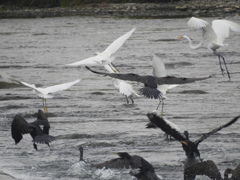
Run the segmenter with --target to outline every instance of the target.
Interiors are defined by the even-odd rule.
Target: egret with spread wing
[[[29,123],[25,120],[22,116],[18,115],[15,116],[12,122],[11,127],[12,138],[14,139],[16,145],[17,144],[22,140],[24,134],[30,133],[31,136],[33,140],[33,145],[35,150],[36,149],[37,151],[37,147],[36,143],[45,144],[46,144],[50,147],[49,143],[55,139],[55,137],[49,135],[49,133],[50,125],[46,116],[42,110],[38,110],[38,113],[37,120],[33,122]],[[43,129],[41,129],[40,125],[43,125]]]
[[[51,98],[53,98],[53,93],[54,93],[68,89],[72,86],[80,82],[80,79],[76,80],[75,81],[62,84],[58,84],[58,85],[51,86],[44,88],[37,87],[33,84],[31,84],[21,81],[12,78],[10,79],[21,84],[34,90],[32,91],[39,97],[43,99],[43,107],[45,112],[49,112],[48,111],[46,104],[46,99]]]
[[[68,64],[67,65],[67,66],[71,66],[75,67],[80,66],[93,66],[106,65],[110,66],[114,72],[116,69],[112,62],[114,59],[113,55],[119,50],[124,43],[132,34],[135,30],[136,29],[132,29],[132,30],[123,35],[117,39],[106,48],[103,52],[99,53],[96,54],[98,55],[79,61],[74,63]]]
[[[226,62],[224,57],[218,52],[217,51],[218,48],[225,46],[224,41],[225,39],[229,37],[230,31],[240,32],[240,25],[231,21],[227,20],[216,20],[212,21],[212,26],[206,21],[198,18],[192,17],[187,23],[190,28],[195,29],[201,29],[202,31],[202,38],[200,42],[200,43],[195,46],[193,45],[192,41],[188,36],[184,35],[185,36],[180,36],[179,39],[180,39],[184,38],[188,40],[190,48],[193,49],[197,49],[203,47],[213,51],[214,54],[218,57],[221,71],[224,76],[224,70],[222,67],[221,62],[221,58],[224,63],[229,80],[230,80],[230,74],[227,68]]]

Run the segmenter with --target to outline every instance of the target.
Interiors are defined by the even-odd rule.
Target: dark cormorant
[[[166,119],[163,119],[166,123],[174,129],[178,131],[180,131],[180,129],[177,125],[170,121]],[[146,124],[146,128],[155,128],[153,129],[159,128],[152,122],[150,122]],[[168,141],[169,139],[169,141],[172,140],[176,140],[169,135],[170,134],[164,133],[166,138],[164,139]],[[160,113],[156,110],[153,112],[158,113]],[[158,115],[161,117],[161,114]]]
[[[233,170],[229,168],[226,169],[224,173],[224,180],[240,180],[240,164],[238,164],[238,166]],[[228,177],[228,174],[232,174],[231,178]]]
[[[198,146],[200,143],[211,135],[221,130],[222,129],[227,127],[231,125],[236,122],[239,118],[240,116],[238,116],[234,118],[230,121],[224,125],[221,126],[213,130],[208,133],[206,133],[199,138],[198,140],[194,141],[189,140],[187,131],[183,134],[185,134],[185,137],[179,132],[166,123],[157,113],[153,112],[149,113],[147,115],[150,121],[153,123],[163,131],[173,137],[180,142],[181,142],[183,149],[184,150],[187,157],[187,159],[184,164],[184,169],[186,169],[190,167],[198,162],[202,162],[202,160],[200,157],[200,153],[198,149]],[[184,179],[187,180],[193,180],[195,179],[195,175],[192,175],[184,174]],[[202,175],[200,172],[197,172],[201,174],[198,175]],[[210,171],[211,171],[211,169],[207,169]]]
[[[195,176],[198,175],[205,175],[214,180],[223,180],[219,171],[219,170],[214,162],[210,160],[206,160],[208,161],[197,162],[191,166],[185,169],[184,172],[184,177],[187,177],[192,177],[187,179],[190,179]]]
[[[158,91],[158,85],[162,85],[166,84],[170,85],[177,84],[185,84],[201,80],[204,80],[209,78],[212,76],[200,78],[180,78],[172,76],[160,77],[150,76],[152,75],[141,76],[136,74],[130,73],[130,74],[110,73],[100,72],[92,70],[88,67],[86,65],[86,68],[92,72],[97,74],[101,74],[105,76],[109,76],[113,78],[124,80],[133,81],[139,82],[144,84],[144,87],[140,89],[140,93],[146,97],[152,99],[158,99],[162,98],[163,94],[159,89]]]
[[[130,155],[126,152],[119,152],[116,154],[120,157],[98,164],[91,165],[94,167],[99,168],[107,168],[124,169],[122,168],[128,169],[132,168],[133,169],[137,169],[137,171],[130,171],[130,173],[131,175],[136,177],[139,180],[160,180],[156,174],[155,173],[153,166],[147,161],[143,158],[137,155],[133,155],[133,156]],[[80,161],[83,160],[83,150],[82,146],[78,146],[80,153]]]
[[[14,140],[17,145],[21,140],[23,138],[23,134],[25,134],[30,133],[30,134],[33,139],[33,143],[34,149],[38,150],[37,149],[37,147],[36,143],[45,144],[46,144],[50,147],[49,143],[55,139],[54,137],[49,135],[50,124],[49,123],[47,118],[42,110],[38,110],[38,116],[36,121],[29,123],[21,116],[20,115],[16,115],[13,120],[11,126],[12,137]],[[40,125],[43,125],[43,129],[41,129]]]

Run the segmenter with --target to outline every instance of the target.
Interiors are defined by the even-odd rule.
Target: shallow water
[[[223,77],[220,72],[217,57],[207,50],[201,49],[194,51],[190,50],[186,41],[176,39],[181,35],[188,34],[198,43],[200,32],[189,31],[186,26],[187,19],[127,19],[80,17],[61,18],[26,19],[0,19],[0,31],[1,43],[0,66],[1,72],[5,72],[20,80],[40,86],[48,86],[72,81],[81,77],[81,82],[66,91],[57,94],[53,99],[47,100],[49,113],[48,117],[51,127],[50,134],[59,138],[51,143],[50,149],[45,145],[38,145],[38,152],[33,149],[30,136],[26,134],[20,143],[16,146],[11,136],[11,123],[15,115],[21,113],[29,123],[35,120],[34,114],[42,107],[42,100],[37,97],[27,88],[16,84],[6,83],[0,78],[0,139],[0,151],[1,155],[0,166],[2,170],[19,179],[39,179],[43,180],[54,179],[135,179],[129,175],[127,170],[93,169],[89,164],[99,163],[116,157],[115,153],[125,151],[133,155],[140,155],[153,165],[158,175],[170,180],[176,180],[183,179],[183,166],[182,161],[186,158],[179,141],[164,141],[164,134],[158,129],[146,129],[144,125],[149,122],[146,114],[156,108],[158,101],[140,97],[134,97],[135,105],[127,105],[125,98],[113,88],[111,78],[99,76],[88,71],[84,68],[70,68],[63,65],[92,56],[96,52],[101,52],[114,40],[136,26],[136,31],[117,53],[114,63],[124,73],[152,74],[152,58],[154,54],[162,58],[166,66],[168,75],[187,77],[201,77],[216,73],[215,77],[207,80],[177,87],[169,91],[164,108],[164,117],[178,125],[182,132],[188,130],[193,141],[205,133],[239,115],[240,76],[239,45],[240,36],[234,32],[226,42],[229,46],[224,47],[219,50],[226,57],[229,70],[232,74],[232,81],[229,83],[227,76]],[[228,167],[234,168],[239,162],[240,121],[202,142],[199,147],[202,158],[214,160],[222,173]],[[79,154],[77,146],[83,143],[85,163],[79,162]],[[234,21],[240,23],[240,17],[230,17]],[[141,84],[133,83],[135,90],[140,88]],[[103,67],[95,67],[94,69],[104,71]],[[209,179],[203,176],[196,179]]]

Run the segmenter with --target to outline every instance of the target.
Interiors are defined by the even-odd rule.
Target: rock
[[[224,8],[224,12],[228,12],[226,13],[232,12],[236,12],[236,9],[234,8]]]
[[[184,6],[176,6],[175,10],[176,8],[176,10],[185,11],[189,8],[188,7],[187,5],[182,5]]]

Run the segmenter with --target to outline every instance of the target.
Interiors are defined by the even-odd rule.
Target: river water
[[[8,74],[19,80],[45,87],[72,81],[80,78],[82,81],[68,90],[60,92],[52,99],[47,100],[49,112],[47,116],[51,126],[50,134],[57,137],[57,141],[52,141],[50,149],[45,145],[38,145],[38,151],[34,150],[32,144],[30,135],[25,135],[19,144],[15,145],[11,135],[11,122],[16,114],[20,114],[29,122],[36,120],[35,114],[42,106],[42,100],[35,96],[30,89],[25,87],[0,80],[0,169],[16,178],[23,179],[49,180],[56,179],[66,180],[83,179],[135,179],[128,174],[128,170],[94,169],[88,165],[116,158],[116,152],[127,152],[132,155],[140,155],[153,165],[157,174],[168,180],[176,180],[183,179],[183,162],[185,155],[179,142],[175,141],[165,141],[163,132],[158,129],[146,129],[145,126],[149,121],[146,114],[156,108],[158,100],[153,100],[142,97],[134,97],[135,105],[127,104],[124,96],[118,93],[113,87],[111,78],[96,75],[88,71],[83,67],[77,68],[68,68],[64,65],[84,59],[104,50],[111,42],[135,27],[135,31],[116,54],[115,65],[124,73],[152,74],[152,55],[158,55],[166,65],[167,74],[182,77],[203,77],[215,73],[215,77],[207,80],[180,86],[169,91],[165,100],[164,117],[178,125],[182,132],[188,130],[192,140],[197,139],[203,134],[239,115],[240,83],[240,50],[239,46],[240,35],[234,32],[225,42],[230,45],[224,47],[219,50],[226,58],[232,79],[229,83],[227,76],[221,75],[217,57],[210,51],[205,49],[191,50],[185,40],[177,40],[178,36],[188,34],[197,44],[202,34],[198,31],[189,31],[186,25],[188,19],[131,19],[80,17],[63,17],[61,18],[13,19],[0,19],[0,28],[1,51],[0,58],[0,71]],[[214,160],[222,174],[227,167],[234,168],[239,163],[240,121],[205,140],[199,146],[202,158]],[[85,163],[79,163],[79,152],[77,148],[79,144],[83,145]],[[228,17],[227,19],[240,23],[240,17]],[[136,83],[131,83],[136,91],[143,85]],[[103,67],[92,67],[97,70],[104,71]],[[209,179],[206,177],[199,177],[196,179]],[[213,19],[205,19],[209,22]]]

